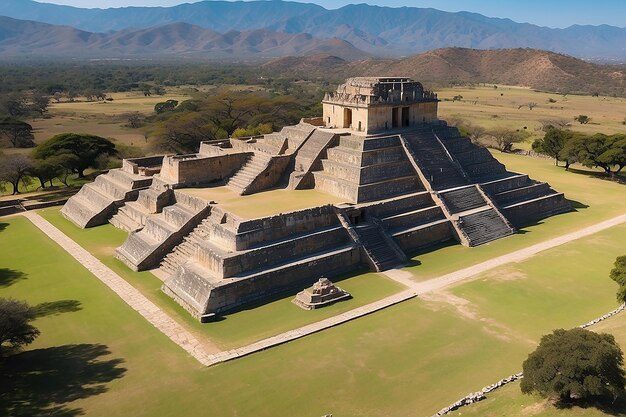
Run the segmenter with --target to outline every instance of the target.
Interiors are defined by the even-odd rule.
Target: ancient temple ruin
[[[317,309],[344,299],[350,298],[351,294],[336,286],[327,278],[321,278],[310,288],[308,288],[296,294],[293,303],[304,309],[309,310]]]
[[[472,248],[516,233],[516,228],[533,221],[571,210],[569,202],[548,184],[530,179],[526,174],[510,172],[486,150],[460,135],[458,130],[437,119],[437,97],[409,78],[352,78],[323,100],[324,117],[305,120],[269,135],[204,142],[197,153],[124,160],[122,168],[111,170],[83,188],[62,208],[62,213],[80,227],[92,227],[108,222],[129,232],[128,240],[116,250],[116,256],[134,270],[152,270],[163,279],[163,290],[196,317],[232,310],[251,302],[258,302],[276,294],[309,286],[321,275],[330,277],[366,266],[377,272],[405,264],[408,256],[449,240]],[[277,204],[267,204],[267,215],[251,216],[240,208],[264,194]],[[296,209],[281,210],[286,201],[299,205]]]

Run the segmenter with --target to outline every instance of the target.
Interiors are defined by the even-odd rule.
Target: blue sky
[[[472,0],[328,0],[302,1],[303,2],[316,3],[327,8],[337,8],[352,3],[365,3],[383,6],[400,7],[404,6],[421,7],[430,7],[447,11],[470,11],[493,17],[506,17],[518,22],[527,22],[543,26],[556,27],[565,27],[575,24],[589,24],[593,25],[606,24],[622,27],[626,27],[626,0]],[[183,0],[108,0],[104,2],[100,0],[37,0],[41,2],[64,4],[80,7],[120,7],[133,5],[138,6],[169,6],[183,3]]]

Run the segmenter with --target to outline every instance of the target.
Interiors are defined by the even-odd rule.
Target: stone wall
[[[323,206],[254,220],[242,221],[238,226],[235,246],[237,250],[245,250],[256,244],[264,242],[277,240],[293,234],[307,232],[326,227],[336,225],[338,221],[332,205]]]
[[[122,163],[122,170],[131,174],[135,174],[146,175],[149,173],[157,173],[153,171],[146,172],[146,169],[153,168],[157,168],[161,166],[163,161],[164,155],[160,155],[158,156],[152,156],[148,157],[136,158],[124,159]]]
[[[295,263],[278,268],[268,270],[246,277],[220,279],[207,277],[204,270],[193,264],[187,264],[178,269],[177,273],[164,282],[163,291],[173,297],[197,318],[206,313],[219,313],[228,311],[249,303],[291,290],[296,290],[309,286],[319,279],[322,274],[332,276],[355,269],[361,262],[360,252],[356,245],[352,245],[325,256],[310,259],[306,262]]]
[[[572,210],[570,203],[565,198],[564,194],[560,193],[556,193],[547,196],[516,204],[503,208],[502,212],[515,227],[520,227],[537,220],[558,214],[567,212]]]
[[[261,269],[269,268],[273,265],[282,263],[313,253],[320,252],[340,246],[350,241],[348,234],[341,226],[322,229],[309,234],[290,237],[279,242],[241,252],[227,254],[216,252],[213,247],[199,245],[196,259],[199,264],[208,269],[218,277],[226,278]]]
[[[443,220],[426,225],[423,227],[400,234],[394,234],[393,237],[397,244],[407,253],[415,252],[421,249],[454,239],[454,232],[452,224],[447,220]]]
[[[215,156],[202,156],[198,154],[188,155],[166,156],[164,158],[160,176],[164,180],[175,185],[193,185],[210,183],[224,180],[241,168],[242,166],[251,155],[251,153],[241,152],[243,153],[232,153]]]

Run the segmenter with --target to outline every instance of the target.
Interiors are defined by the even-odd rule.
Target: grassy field
[[[615,182],[597,178],[595,172],[578,166],[573,169],[577,172],[567,172],[561,167],[557,167],[549,160],[495,152],[494,156],[511,171],[528,173],[532,179],[549,182],[554,189],[565,193],[566,198],[571,200],[576,211],[552,217],[523,228],[520,233],[476,248],[468,248],[455,244],[417,255],[413,259],[413,266],[406,268],[418,280],[424,280],[481,262],[487,259],[531,245],[599,222],[626,213],[626,186]]]
[[[559,94],[539,92],[527,88],[510,86],[500,86],[496,89],[489,87],[461,87],[438,90],[438,96],[442,101],[439,107],[439,116],[443,119],[457,118],[470,121],[487,129],[502,127],[513,129],[525,129],[533,136],[524,144],[515,145],[519,148],[529,149],[533,138],[543,136],[541,130],[542,122],[548,120],[570,120],[570,129],[590,134],[599,132],[607,134],[626,133],[626,127],[623,123],[626,117],[626,99],[622,98],[569,95],[564,96]],[[590,123],[583,125],[573,119],[580,114],[588,115],[592,119]],[[447,101],[460,94],[464,98],[459,101]],[[526,104],[535,102],[537,106],[530,110]],[[557,100],[550,104],[549,99]]]
[[[477,416],[485,417],[508,416],[567,417],[591,417],[611,415],[616,416],[626,416],[626,405],[623,400],[610,410],[603,410],[593,407],[581,407],[577,406],[562,409],[554,407],[549,401],[535,396],[523,395],[520,390],[519,383],[514,383],[489,395],[483,402],[464,408],[453,413],[450,415]],[[626,320],[623,315],[619,315],[603,322],[593,327],[593,331],[611,333],[623,349],[626,349]]]
[[[290,303],[296,293],[287,294],[267,304],[246,309],[224,316],[222,320],[209,326],[201,324],[190,316],[186,311],[160,290],[162,282],[149,272],[134,272],[121,262],[113,257],[115,248],[121,245],[127,237],[127,233],[109,225],[84,230],[80,229],[61,216],[58,208],[40,210],[41,215],[90,252],[105,264],[137,288],[147,297],[174,317],[191,332],[209,345],[215,345],[223,349],[234,348],[308,324],[312,323],[388,296],[403,289],[403,287],[380,274],[363,272],[364,271],[338,277],[334,281],[344,289],[352,294],[353,298],[319,310],[305,311]]]
[[[111,138],[120,143],[144,148],[147,144],[143,129],[133,129],[127,126],[128,122],[127,113],[138,112],[143,115],[152,115],[156,103],[172,99],[181,102],[190,98],[185,89],[169,89],[166,95],[145,97],[142,92],[113,93],[107,94],[114,101],[86,101],[79,99],[75,102],[69,102],[51,103],[47,118],[38,118],[30,121],[34,129],[36,144],[44,141],[57,134],[69,132],[94,134],[102,137]]]

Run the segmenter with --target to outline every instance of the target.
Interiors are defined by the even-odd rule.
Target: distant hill
[[[176,23],[152,28],[137,30],[126,30],[105,34],[87,32],[67,26],[60,26],[0,17],[0,57],[16,57],[33,55],[53,57],[111,57],[185,55],[219,58],[232,57],[259,58],[326,53],[336,55],[346,59],[362,59],[368,55],[347,42],[339,39],[318,39],[309,34],[301,33],[296,34],[273,32],[266,29],[260,29],[241,32],[232,30],[224,34],[185,23]]]
[[[328,10],[318,5],[283,1],[204,1],[170,7],[133,7],[102,9],[87,9],[41,3],[29,0],[2,0],[1,14],[12,18],[32,20],[58,25],[70,26],[89,32],[107,33],[111,31],[144,29],[182,22],[221,33],[233,31],[246,32],[260,29],[291,34],[307,33],[318,39],[340,39],[371,55],[394,57],[414,54],[442,47],[461,47],[483,49],[493,49],[527,47],[565,53],[576,57],[626,60],[626,29],[606,25],[594,26],[575,25],[564,29],[554,29],[466,12],[451,13],[433,9],[410,7],[395,8],[372,6],[364,4],[350,5],[334,10]]]
[[[262,66],[266,71],[299,74],[336,79],[357,75],[408,76],[426,83],[473,82],[526,86],[535,89],[564,93],[609,94],[626,95],[626,69],[622,67],[594,64],[573,57],[535,49],[521,49],[479,50],[463,48],[444,48],[401,59],[373,59],[350,62],[331,57],[308,57],[301,59],[281,58],[270,61]]]

